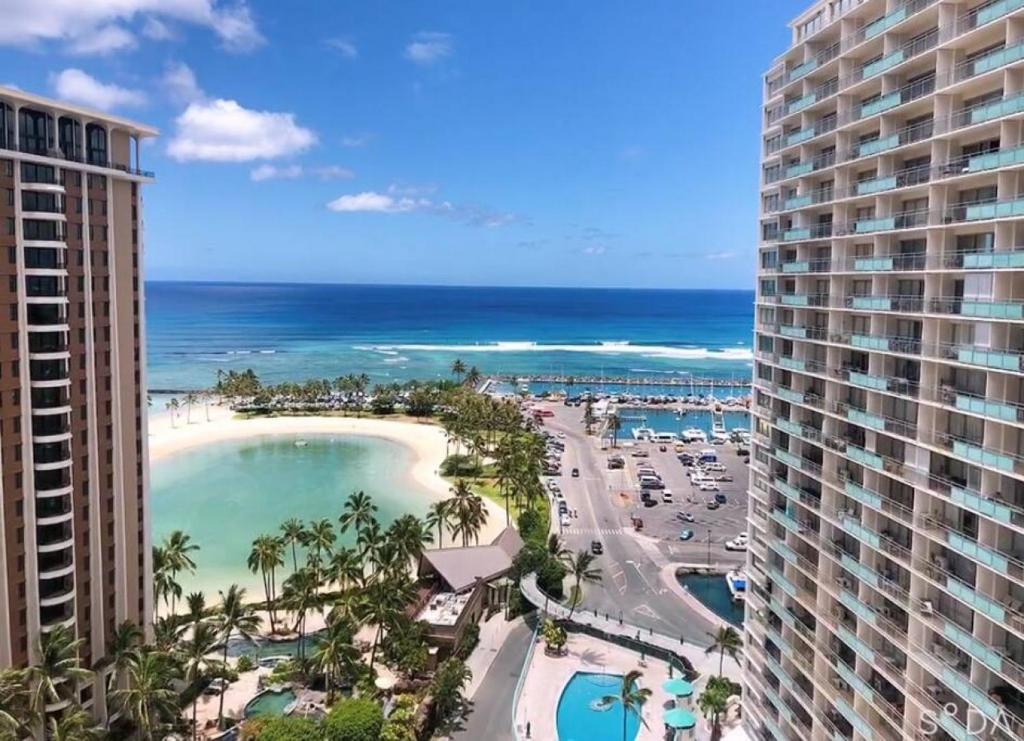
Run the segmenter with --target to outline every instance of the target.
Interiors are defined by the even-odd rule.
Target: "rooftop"
[[[468,604],[472,594],[471,592],[456,593],[450,592],[440,592],[433,596],[416,617],[417,621],[425,621],[432,625],[447,626],[454,626],[462,612]]]
[[[507,527],[495,539],[491,545],[425,550],[422,558],[430,564],[452,592],[459,593],[470,589],[478,580],[489,581],[507,572],[511,567],[513,559],[522,546],[522,540],[513,528]]]
[[[81,117],[104,122],[126,130],[141,138],[154,137],[159,135],[159,130],[150,126],[103,112],[54,99],[44,97],[15,88],[0,86],[0,97],[19,102],[29,106],[73,114]]]

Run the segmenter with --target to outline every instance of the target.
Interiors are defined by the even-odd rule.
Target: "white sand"
[[[451,486],[438,472],[446,453],[446,436],[441,428],[434,424],[371,418],[313,416],[238,418],[226,407],[210,405],[208,422],[205,410],[200,406],[193,407],[190,424],[183,409],[172,420],[169,413],[155,418],[149,425],[149,457],[151,462],[157,462],[189,449],[223,441],[252,439],[277,435],[345,434],[386,439],[404,445],[413,452],[415,459],[411,475],[431,497],[431,501],[449,498]],[[479,535],[481,544],[488,543],[504,529],[505,515],[503,507],[486,498],[482,498],[488,510],[488,522]]]

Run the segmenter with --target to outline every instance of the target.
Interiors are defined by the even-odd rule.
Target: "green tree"
[[[574,581],[573,598],[569,616],[570,620],[581,597],[580,587],[582,582],[593,583],[599,583],[602,577],[601,569],[593,565],[597,557],[585,550],[579,550],[575,554],[562,558],[569,575]]]
[[[306,536],[306,531],[302,521],[296,518],[290,518],[281,525],[281,529],[283,534],[283,541],[286,546],[290,546],[293,559],[293,573],[298,570],[297,559],[297,545],[304,544]]]
[[[313,570],[307,567],[289,576],[284,583],[280,602],[283,608],[293,611],[296,619],[294,630],[299,633],[298,654],[300,660],[305,659],[305,647],[306,621],[309,612],[320,609],[322,602],[318,592],[319,584]]]
[[[395,698],[395,704],[381,732],[380,741],[417,741],[416,730],[416,714],[417,702],[415,696],[404,694]]]
[[[425,521],[426,526],[432,530],[436,528],[438,536],[437,541],[438,548],[443,548],[443,533],[448,525],[448,500],[434,501],[429,506]]]
[[[630,714],[636,715],[646,728],[647,725],[642,716],[642,708],[652,695],[651,689],[639,687],[639,679],[643,676],[639,670],[630,670],[622,679],[618,695],[609,695],[602,698],[605,703],[619,703],[623,706],[622,741],[627,741],[627,721]]]
[[[721,735],[721,718],[727,710],[728,705],[729,687],[714,681],[719,678],[712,677],[709,681],[707,686],[697,700],[697,705],[701,712],[711,725],[711,741],[717,741]]]
[[[422,520],[411,514],[406,514],[393,521],[387,532],[387,536],[396,546],[401,557],[405,559],[417,567],[422,555],[424,546],[433,542],[433,536],[431,531]]]
[[[479,384],[482,379],[482,372],[475,366],[471,366],[466,373],[465,382],[467,386],[474,388]]]
[[[46,705],[73,699],[75,683],[91,678],[91,673],[79,665],[79,651],[84,641],[75,638],[67,627],[59,627],[51,631],[41,634],[37,648],[36,662],[27,669],[26,678],[31,689],[30,703],[33,713],[40,717],[45,711]]]
[[[439,666],[428,690],[433,699],[432,712],[433,719],[436,726],[445,727],[464,714],[466,703],[464,692],[472,677],[472,672],[461,660],[454,658],[449,658]]]
[[[706,649],[704,654],[709,655],[717,651],[720,655],[720,663],[718,675],[723,677],[724,663],[724,658],[727,654],[736,661],[738,653],[742,646],[742,639],[739,633],[731,626],[720,627],[713,633],[707,633],[713,642]]]
[[[31,729],[38,721],[38,716],[31,706],[31,695],[26,671],[16,669],[1,669],[0,674],[0,739],[7,741],[28,737]]]
[[[325,518],[311,523],[308,531],[307,542],[307,564],[312,568],[316,582],[320,581],[324,560],[330,558],[336,539],[332,523]]]
[[[133,655],[139,648],[144,638],[143,632],[133,621],[127,620],[117,626],[108,646],[108,653],[114,663],[114,685],[120,684],[129,663]]]
[[[379,703],[369,698],[361,697],[346,699],[334,706],[324,720],[323,727],[326,741],[379,741],[381,730],[384,724],[383,713]]]
[[[451,366],[451,372],[460,383],[467,370],[466,366],[461,359],[455,359]]]
[[[190,639],[182,642],[178,650],[178,658],[183,668],[184,680],[196,690],[198,684],[207,674],[210,670],[221,666],[220,662],[209,658],[211,654],[220,647],[220,639],[217,629],[209,623],[202,622],[194,626]],[[194,691],[192,706],[192,734],[194,739],[198,737],[197,714],[198,691]]]
[[[49,741],[101,741],[107,737],[103,728],[95,723],[91,715],[79,707],[73,705],[58,715],[49,716],[46,737]]]
[[[453,495],[448,501],[449,505],[448,509],[451,522],[453,535],[461,537],[463,547],[468,547],[470,539],[479,538],[479,533],[486,520],[486,512],[481,498],[470,490],[466,481],[462,479],[457,479],[451,491]]]
[[[611,433],[612,439],[612,446],[613,448],[617,447],[618,435],[619,431],[621,430],[622,424],[621,420],[617,414],[609,416],[607,423],[607,430]]]
[[[180,530],[174,530],[166,537],[162,545],[165,561],[165,567],[169,572],[172,580],[176,580],[179,573],[186,572],[194,574],[196,569],[196,565],[192,555],[199,550],[199,546],[191,541],[191,537],[187,534]],[[179,586],[176,591],[171,592],[170,608],[172,615],[175,610],[175,600],[181,596],[181,589]]]
[[[173,665],[165,653],[150,651],[133,653],[125,674],[125,687],[112,692],[114,705],[133,723],[142,739],[153,741],[168,722],[173,720],[178,712],[178,695],[169,687],[174,675]]]
[[[327,571],[329,580],[337,584],[341,590],[346,590],[357,584],[361,583],[364,573],[361,557],[356,551],[350,548],[340,547],[333,553]]]
[[[306,741],[321,738],[321,734],[319,724],[311,719],[292,716],[264,716],[247,719],[241,728],[240,741]]]
[[[284,566],[284,542],[279,538],[268,535],[262,535],[254,539],[247,563],[250,570],[253,574],[260,573],[263,583],[271,628],[271,633],[276,633],[276,569]]]
[[[221,605],[220,610],[216,617],[216,624],[223,646],[223,655],[222,664],[227,665],[229,644],[232,637],[237,634],[247,640],[253,640],[262,622],[261,618],[252,611],[245,603],[245,596],[246,590],[233,583],[226,592],[220,590]],[[224,692],[221,691],[218,712],[218,728],[223,727],[223,718]]]
[[[352,643],[354,633],[352,625],[343,620],[329,621],[323,634],[318,642],[313,658],[313,663],[316,670],[323,674],[328,693],[327,700],[328,705],[333,703],[335,689],[339,687],[345,678],[354,676],[359,665],[360,653]]]
[[[351,494],[346,500],[343,506],[343,512],[339,519],[342,534],[346,532],[353,527],[357,532],[374,520],[377,509],[370,496],[363,491],[359,491]]]

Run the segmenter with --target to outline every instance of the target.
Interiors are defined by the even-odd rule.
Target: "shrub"
[[[416,718],[417,700],[413,695],[403,694],[396,698],[395,705],[382,730],[380,741],[416,741]]]
[[[462,454],[454,454],[448,456],[442,463],[440,468],[441,474],[445,476],[464,477],[478,477],[483,473],[482,468],[478,460],[470,456]]]
[[[309,719],[296,717],[260,717],[244,722],[240,734],[240,741],[307,741],[321,737],[319,725],[314,721]]]
[[[460,641],[453,654],[459,659],[466,660],[478,644],[480,631],[479,624],[475,623],[471,623],[464,631]]]
[[[547,523],[543,522],[540,513],[531,509],[525,509],[520,514],[517,522],[521,537],[525,541],[529,541],[539,539],[545,539],[547,534]]]
[[[241,655],[237,662],[237,672],[248,672],[255,668],[255,663],[252,657],[248,655]]]
[[[342,701],[333,708],[324,721],[325,738],[329,741],[378,741],[383,724],[383,713],[381,708],[373,699],[363,698],[354,698]]]

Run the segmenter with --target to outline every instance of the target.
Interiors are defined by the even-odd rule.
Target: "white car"
[[[698,486],[699,491],[708,492],[706,491],[717,492],[720,490],[718,484],[712,481],[704,480],[699,483]]]
[[[736,538],[725,543],[725,549],[728,551],[747,551],[747,543],[746,539],[742,539]]]
[[[566,433],[564,432],[558,432],[557,435],[558,438],[563,439],[566,437]]]
[[[564,527],[571,525],[571,518],[567,513],[563,513],[560,518],[561,525]]]
[[[663,502],[668,503],[673,502],[673,495],[671,491],[667,489],[662,491],[662,498]]]

